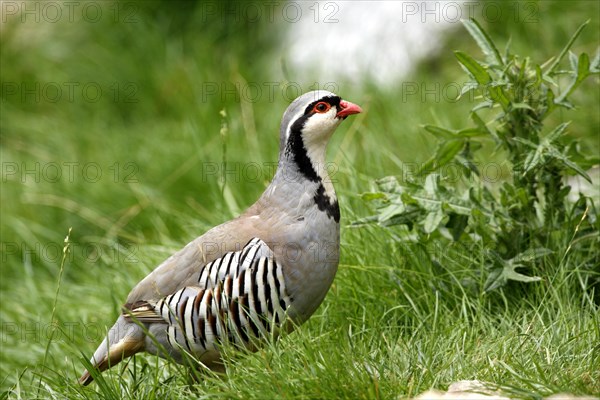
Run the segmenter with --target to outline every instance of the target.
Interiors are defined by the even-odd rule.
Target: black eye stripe
[[[304,115],[309,115],[313,113],[313,110],[314,106],[320,102],[325,102],[329,104],[330,106],[339,108],[339,103],[340,105],[341,98],[337,96],[325,96],[309,104],[305,110]]]

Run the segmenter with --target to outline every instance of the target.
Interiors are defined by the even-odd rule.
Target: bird
[[[283,114],[280,127],[279,159],[273,179],[258,200],[239,216],[207,231],[161,263],[131,290],[118,318],[94,353],[87,368],[79,379],[79,384],[88,385],[93,381],[92,369],[99,374],[138,352],[146,352],[183,364],[192,356],[207,369],[224,372],[221,350],[224,343],[255,352],[267,338],[291,331],[309,318],[322,302],[332,283],[338,267],[340,251],[340,209],[326,161],[326,146],[335,130],[348,116],[362,112],[361,107],[325,90],[315,90],[301,95],[292,102]]]

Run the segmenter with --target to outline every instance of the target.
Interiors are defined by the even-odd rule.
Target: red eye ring
[[[322,102],[318,102],[313,108],[313,112],[318,113],[325,113],[329,111],[331,107],[331,105],[326,102],[320,101]]]

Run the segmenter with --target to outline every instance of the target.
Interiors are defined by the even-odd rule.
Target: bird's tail
[[[133,321],[127,320],[122,314],[113,326],[108,332],[107,336],[95,352],[90,361],[93,367],[101,372],[117,364],[124,359],[133,355],[138,352],[143,350],[145,335],[143,329]],[[79,383],[83,385],[87,385],[93,381],[93,378],[87,369],[79,379]]]

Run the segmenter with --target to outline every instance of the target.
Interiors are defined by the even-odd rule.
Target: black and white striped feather
[[[219,344],[226,342],[248,348],[253,346],[254,340],[278,331],[280,326],[286,319],[286,313],[292,301],[286,290],[282,267],[265,242],[255,237],[239,251],[230,252],[206,265],[200,272],[197,286],[188,286],[155,302],[138,302],[133,305],[127,305],[126,318],[146,323],[160,323],[166,325],[168,346],[175,350],[181,348],[192,354],[199,355],[211,350],[218,350]]]

